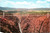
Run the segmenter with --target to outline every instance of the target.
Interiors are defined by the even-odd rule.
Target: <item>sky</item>
[[[16,8],[50,8],[50,0],[0,0],[0,7],[5,7]]]

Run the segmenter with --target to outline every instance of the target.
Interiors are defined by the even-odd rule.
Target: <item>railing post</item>
[[[49,13],[47,11],[47,18],[49,18]]]
[[[3,19],[5,15],[5,14],[4,10],[3,13]]]

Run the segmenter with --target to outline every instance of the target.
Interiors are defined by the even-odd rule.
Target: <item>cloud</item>
[[[0,6],[7,7],[11,7],[18,8],[36,8],[45,7],[49,7],[49,3],[46,2],[48,1],[43,1],[39,0],[35,2],[37,3],[31,2],[24,1],[22,2],[18,1],[14,2],[15,1],[7,1],[9,0],[1,2],[1,5]],[[5,6],[3,6],[3,5],[4,5]]]
[[[15,2],[10,1],[6,1],[3,3],[8,4],[15,4]]]
[[[24,7],[28,7],[26,6],[33,8],[31,7],[36,5],[34,3],[25,1],[21,2],[15,2],[11,1],[7,1],[3,3],[6,5],[10,5],[9,4],[13,6],[14,7],[19,7],[17,6],[22,7],[20,6]]]
[[[16,2],[16,4],[30,4],[30,2],[29,2],[23,1],[25,2]]]
[[[50,2],[50,0],[45,0],[49,2]]]
[[[9,1],[4,2],[6,3],[9,4],[7,3],[13,4],[17,4],[15,5],[20,4],[30,4],[30,2],[25,2],[27,1],[21,2],[17,2]]]
[[[45,1],[39,1],[39,0],[35,3],[48,3]]]
[[[37,8],[49,8],[50,7],[48,2],[46,1],[37,0],[35,5]],[[38,6],[36,6],[36,5],[37,5]]]
[[[0,0],[1,3],[2,0]]]

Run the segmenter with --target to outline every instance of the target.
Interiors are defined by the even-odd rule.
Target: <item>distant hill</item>
[[[0,7],[0,10],[16,10],[16,8],[12,8],[4,7]]]
[[[35,9],[31,9],[34,10],[50,10],[50,8],[33,8]]]
[[[50,10],[50,8],[29,8],[31,9],[23,8],[12,8],[4,7],[0,7],[0,10],[18,10],[22,11],[29,10]]]

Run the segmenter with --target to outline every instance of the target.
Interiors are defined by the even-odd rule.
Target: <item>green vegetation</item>
[[[17,13],[17,11],[7,11],[9,12],[4,12],[7,13]]]
[[[3,15],[3,11],[1,9],[0,11],[0,15]]]
[[[1,9],[0,12],[3,12]]]
[[[38,10],[40,11],[35,11],[27,12],[23,12],[20,14],[45,14],[49,13],[50,15],[50,12],[48,11]]]

